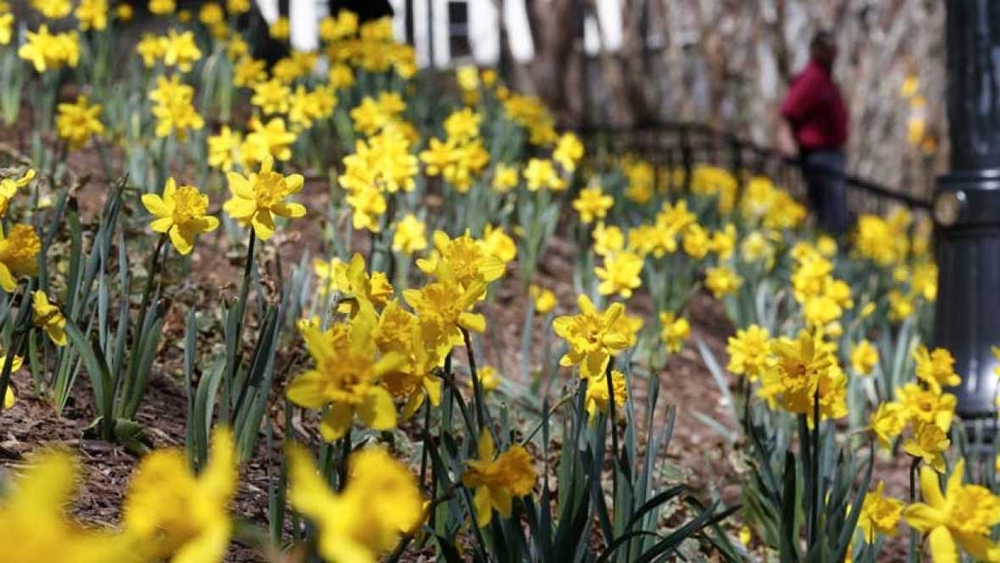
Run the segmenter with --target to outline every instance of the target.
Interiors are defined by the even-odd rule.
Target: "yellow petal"
[[[153,194],[145,194],[140,198],[144,206],[149,213],[157,217],[168,216],[173,212],[160,196]]]
[[[296,444],[289,447],[287,454],[289,465],[289,476],[290,486],[288,492],[290,502],[297,511],[313,520],[322,521],[326,515],[335,513],[332,509],[336,500],[332,494],[326,483],[320,475],[312,458],[305,448]]]
[[[904,513],[904,517],[907,523],[912,527],[923,533],[945,524],[946,517],[945,513],[924,503],[914,503],[905,509]]]
[[[297,218],[305,216],[306,212],[306,208],[302,205],[297,203],[288,203],[284,204],[280,204],[272,207],[273,213],[280,216],[290,218]]]
[[[185,237],[185,233],[179,227],[175,226],[169,230],[169,236],[173,245],[179,254],[183,255],[187,255],[192,251],[194,242],[193,237],[189,239]]]
[[[352,408],[347,405],[341,404],[333,404],[322,420],[320,426],[320,431],[322,438],[328,442],[332,442],[343,437],[352,426],[354,413]]]
[[[258,238],[262,240],[267,240],[272,237],[276,229],[274,221],[270,211],[264,210],[259,210],[251,217],[251,224]]]
[[[233,194],[241,198],[248,199],[255,199],[253,188],[248,179],[241,175],[235,172],[227,172],[227,178],[230,190]]]
[[[319,409],[328,401],[323,393],[324,383],[324,379],[322,374],[315,370],[311,370],[304,373],[293,380],[288,386],[286,390],[286,397],[295,404],[308,409]]]
[[[945,501],[940,488],[939,479],[938,475],[931,468],[925,467],[921,467],[920,478],[921,492],[925,503],[932,507],[939,509],[944,507]]]
[[[172,219],[169,215],[165,217],[161,217],[153,220],[150,224],[151,229],[155,232],[160,233],[165,233],[169,231],[174,224]]]
[[[376,430],[389,430],[395,428],[397,423],[397,415],[391,394],[385,389],[381,387],[372,387],[368,392],[364,400],[358,408],[358,416],[368,426]]]
[[[936,563],[959,563],[958,550],[954,540],[948,528],[944,526],[939,526],[931,531],[928,540],[933,562]]]
[[[482,527],[488,525],[492,517],[492,501],[488,487],[484,486],[480,486],[476,490],[474,498],[474,504],[476,515],[477,526]]]
[[[3,263],[0,263],[0,286],[6,293],[12,293],[16,290],[17,282],[7,265]]]

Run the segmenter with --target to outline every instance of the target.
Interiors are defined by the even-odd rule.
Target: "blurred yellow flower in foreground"
[[[513,499],[528,495],[533,490],[537,477],[531,457],[525,449],[519,445],[514,445],[494,459],[495,453],[495,445],[491,434],[487,429],[483,429],[478,442],[478,459],[467,462],[469,468],[462,476],[462,484],[467,487],[476,489],[473,501],[477,525],[481,527],[488,525],[492,518],[493,508],[504,518],[511,516]]]
[[[946,488],[942,492],[937,474],[928,467],[921,468],[920,481],[923,502],[914,503],[904,511],[904,517],[909,525],[920,532],[927,534],[932,558],[935,563],[947,563],[960,561],[959,547],[978,560],[995,561],[1000,557],[1000,546],[990,539],[991,528],[1000,523],[1000,499],[983,486],[962,484],[965,471],[965,461],[959,460],[947,481]]]
[[[192,474],[185,454],[181,449],[157,450],[147,455],[140,463],[131,481],[123,507],[124,532],[142,542],[135,547],[147,558],[161,559],[167,557],[176,563],[189,562],[213,563],[222,561],[228,547],[233,526],[228,510],[237,488],[238,470],[233,437],[229,429],[217,428],[212,435],[212,449],[209,463],[198,476]]]
[[[333,562],[374,563],[396,546],[402,534],[414,531],[425,519],[423,502],[416,478],[406,467],[381,448],[371,447],[352,454],[349,460],[349,476],[340,493],[334,493],[318,470],[309,453],[302,446],[291,446],[288,451],[290,488],[289,501],[296,510],[314,523],[318,529],[318,552],[325,560]]]
[[[11,13],[0,13],[0,45],[7,45],[11,43],[13,36],[14,15]]]
[[[151,227],[154,232],[167,234],[176,250],[183,256],[191,252],[198,235],[214,231],[219,225],[219,219],[207,214],[209,201],[208,196],[203,194],[195,187],[186,185],[178,187],[172,177],[167,180],[162,197],[155,194],[144,194],[141,199],[147,211],[154,216]]]
[[[111,561],[126,563],[139,561],[136,541],[123,535],[85,529],[68,519],[65,511],[76,486],[78,464],[70,454],[60,450],[49,450],[30,456],[28,466],[5,489],[5,495],[0,502],[0,541],[4,547],[3,561],[10,563],[36,563],[43,561],[66,563],[104,563]]]
[[[275,217],[300,218],[306,214],[306,209],[303,205],[284,201],[290,196],[301,190],[304,182],[303,176],[296,174],[285,176],[273,170],[273,159],[268,155],[264,157],[259,171],[246,176],[235,172],[228,172],[227,177],[232,196],[222,208],[234,219],[243,225],[252,227],[256,236],[263,240],[268,240],[276,231]]]

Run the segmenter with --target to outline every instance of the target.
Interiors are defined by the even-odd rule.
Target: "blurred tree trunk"
[[[527,69],[535,94],[542,98],[556,115],[564,119],[571,113],[571,106],[578,106],[579,92],[583,86],[580,81],[579,57],[574,56],[575,46],[582,41],[582,30],[578,24],[582,17],[580,0],[527,0],[526,4],[529,23],[534,43],[535,57],[529,64]]]

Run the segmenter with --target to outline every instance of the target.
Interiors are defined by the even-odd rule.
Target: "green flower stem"
[[[254,230],[250,229],[245,266],[235,313],[236,319],[232,340],[233,344],[227,354],[230,363],[228,367],[223,390],[224,396],[221,402],[220,423],[229,423],[232,412],[230,413],[231,406],[230,402],[232,395],[232,386],[241,361],[242,351],[242,331],[253,268],[256,235]]]
[[[349,459],[352,449],[351,429],[349,427],[346,433],[341,440],[341,455],[338,466],[338,481],[337,488],[338,492],[343,492],[347,484]]]
[[[471,378],[473,384],[474,398],[478,426],[480,430],[483,428],[489,428],[496,438],[494,431],[485,403],[485,397],[477,371],[474,353],[469,332],[465,328],[461,329],[468,357]]]
[[[909,470],[909,504],[911,505],[916,502],[916,490],[917,472],[921,462],[920,458],[914,457]],[[916,529],[911,527],[910,531],[909,540],[908,558],[910,562],[916,563],[921,559],[918,550],[919,535]]]
[[[616,417],[615,398],[612,373],[614,362],[614,357],[610,357],[605,372],[606,381],[608,389],[608,414],[609,425],[612,441],[612,451],[613,455],[612,464],[612,480],[613,494],[612,498],[617,502],[618,496],[618,477],[619,453],[619,444],[616,426]]]
[[[812,491],[813,495],[809,517],[810,517],[810,548],[818,540],[819,534],[819,521],[820,507],[823,501],[822,487],[820,485],[820,469],[819,465],[820,447],[819,441],[820,435],[820,393],[818,388],[814,396],[813,412],[812,449],[811,453],[812,457]]]

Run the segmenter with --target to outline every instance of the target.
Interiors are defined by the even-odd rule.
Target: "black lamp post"
[[[962,384],[951,391],[958,395],[958,414],[978,429],[979,436],[988,441],[995,439],[998,379],[993,370],[997,363],[990,351],[991,345],[1000,345],[1000,57],[1000,2],[993,0],[948,0],[946,20],[947,60],[947,102],[951,147],[951,172],[939,178],[933,204],[939,271],[939,289],[933,333],[933,344],[949,349],[956,357],[956,370],[963,378]]]

